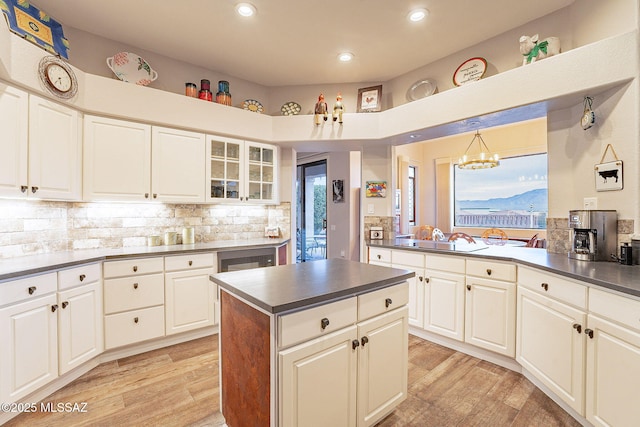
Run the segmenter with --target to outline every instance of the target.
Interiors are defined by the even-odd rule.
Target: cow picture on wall
[[[622,160],[616,160],[616,161],[605,163],[595,165],[595,181],[596,191],[606,191],[621,190],[623,187],[623,175]]]

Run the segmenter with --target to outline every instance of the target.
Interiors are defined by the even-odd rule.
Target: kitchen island
[[[220,287],[220,332],[221,410],[229,427],[246,425],[248,419],[256,426],[322,425],[343,426],[367,426],[375,424],[407,397],[407,315],[408,285],[406,281],[414,276],[412,271],[375,266],[341,259],[330,259],[264,269],[221,273],[210,277]]]

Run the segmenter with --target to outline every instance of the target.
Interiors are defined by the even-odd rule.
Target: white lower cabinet
[[[587,337],[587,352],[586,419],[596,426],[636,426],[640,417],[640,406],[637,401],[636,387],[640,380],[640,301],[591,288],[589,292],[589,310],[594,314],[589,314],[585,333]]]
[[[425,273],[424,269],[425,263],[425,255],[422,253],[394,250],[391,254],[392,263],[390,267],[409,270],[414,272],[415,276],[407,280],[409,286],[408,317],[409,325],[422,328],[424,324],[424,307]]]
[[[322,325],[326,328],[333,324],[332,307],[339,313],[336,323],[341,324],[357,311],[359,321],[323,336],[321,332],[311,333],[308,340],[278,352],[279,370],[279,426],[336,426],[353,427],[372,426],[389,413],[407,397],[408,352],[408,331],[407,314],[408,285],[405,283],[359,296],[345,301],[341,301],[309,310],[308,316],[299,316],[304,312],[294,313],[296,322],[285,321],[286,315],[280,318],[279,323],[282,334],[287,334],[287,325],[308,324],[312,332]],[[305,336],[302,331],[298,330],[293,333],[294,337]]]
[[[389,413],[407,397],[408,354],[408,325],[407,320],[408,308],[405,307],[358,324],[358,334],[361,344],[358,356],[358,394],[357,398],[358,418],[358,426],[372,426]]]
[[[358,361],[357,352],[353,347],[352,341],[357,340],[357,327],[353,325],[328,335],[310,341],[280,352],[279,356],[280,372],[280,411],[281,427],[310,425],[343,426],[356,426],[356,408]]]
[[[461,257],[445,256],[427,254],[424,284],[424,329],[459,341],[464,341],[465,283],[465,259]]]
[[[516,266],[510,263],[501,263],[494,261],[484,261],[468,259],[467,264],[465,314],[465,342],[511,357],[515,357],[516,329]]]
[[[215,309],[217,302],[216,284],[209,280],[209,276],[214,273],[214,254],[198,254],[174,256],[165,258],[165,329],[167,335],[173,334],[216,324]]]
[[[579,284],[531,270],[522,268],[518,277],[517,335],[516,360],[528,371],[579,414],[584,415],[585,371],[585,336],[582,332],[586,325],[586,287]]]
[[[59,373],[63,374],[102,353],[104,348],[103,327],[103,293],[101,264],[97,263],[64,270],[58,272],[58,316]]]
[[[5,282],[0,285],[0,335],[2,342],[0,349],[0,402],[5,403],[15,402],[58,377],[58,325],[57,312],[58,308],[56,295],[57,285],[57,273],[48,273],[31,277]]]
[[[105,349],[109,349],[160,337],[165,335],[165,311],[164,261],[162,257],[155,258],[145,258],[116,261],[109,261],[104,263],[104,327]]]

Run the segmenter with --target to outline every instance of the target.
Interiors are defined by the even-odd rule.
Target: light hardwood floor
[[[23,414],[6,423],[5,427],[24,426],[34,427],[43,426],[221,426],[224,422],[219,412],[218,365],[218,344],[217,335],[102,364],[49,397],[45,402],[62,403],[87,403],[87,413],[41,413]],[[409,397],[394,412],[379,423],[379,427],[402,426],[580,426],[577,422],[522,376],[509,370],[409,335]]]

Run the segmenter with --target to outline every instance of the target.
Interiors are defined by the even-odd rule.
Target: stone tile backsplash
[[[9,258],[18,256],[77,249],[110,248],[145,246],[149,235],[163,235],[167,231],[178,231],[179,237],[184,226],[194,226],[196,242],[207,242],[219,240],[239,240],[263,238],[265,226],[279,226],[282,238],[289,238],[290,218],[290,203],[284,203],[277,206],[255,205],[212,205],[93,203],[0,200],[0,258]]]

